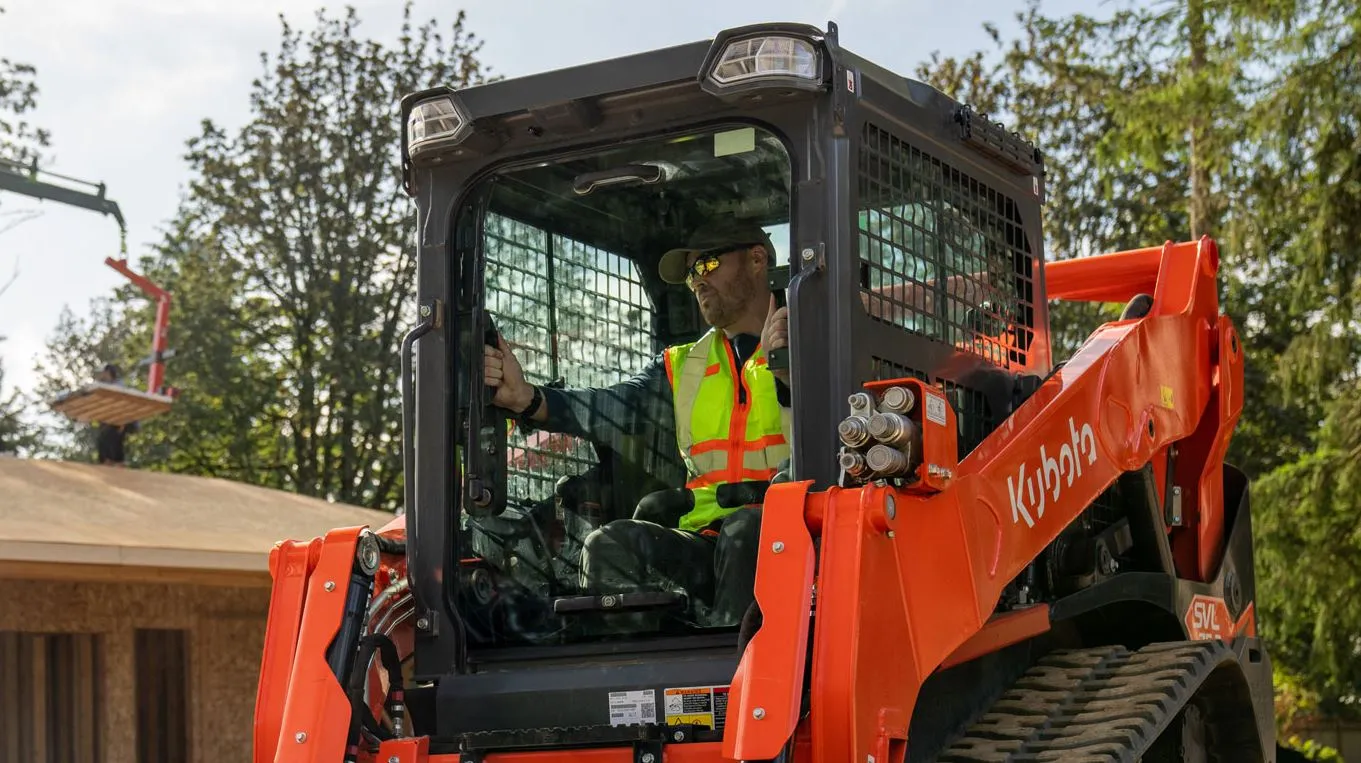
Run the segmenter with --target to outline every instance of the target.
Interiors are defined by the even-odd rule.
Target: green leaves
[[[8,161],[22,165],[36,160],[39,149],[49,144],[49,133],[28,123],[23,116],[35,107],[38,90],[35,79],[36,71],[33,66],[0,56],[0,161]],[[4,388],[4,369],[0,364],[0,454],[28,451],[40,444],[40,434],[23,416],[29,403],[19,391],[13,390],[6,394]],[[12,286],[17,276],[17,270],[11,275],[7,266],[0,274],[0,297]],[[0,216],[0,234],[16,223]],[[3,18],[4,9],[0,6],[0,22]],[[0,260],[0,266],[13,264]],[[0,343],[5,337],[0,333]]]
[[[36,69],[30,64],[17,62],[0,55],[0,158],[22,164],[35,160],[39,155],[40,149],[49,145],[50,133],[29,123],[24,117],[36,106],[39,89],[35,81]],[[0,20],[5,10],[0,6]]]
[[[483,78],[476,56],[480,43],[464,28],[462,14],[443,32],[432,21],[415,27],[407,4],[399,37],[391,44],[360,38],[358,14],[350,7],[337,16],[319,11],[314,29],[306,34],[283,21],[278,50],[264,57],[250,95],[251,119],[232,131],[205,119],[199,134],[187,142],[189,191],[165,237],[139,267],[174,295],[167,381],[182,391],[171,412],[148,421],[128,445],[139,466],[229,478],[377,508],[396,508],[401,501],[399,341],[414,318],[413,208],[398,183],[399,96],[437,82],[461,88]],[[147,355],[155,307],[134,293],[123,293],[130,332],[118,350],[132,357]],[[52,350],[55,358],[90,328],[61,330]]]
[[[1361,689],[1352,634],[1361,633],[1361,607],[1348,603],[1361,579],[1361,548],[1356,548],[1358,441],[1347,434],[1360,430],[1361,319],[1356,302],[1361,250],[1361,123],[1354,104],[1361,103],[1361,7],[1332,0],[1164,0],[1147,5],[1122,4],[1097,16],[1046,16],[1035,1],[1017,16],[1022,32],[991,52],[962,59],[934,59],[918,73],[944,90],[998,115],[1040,145],[1047,160],[1046,257],[1054,259],[1188,240],[1203,232],[1217,238],[1222,256],[1222,303],[1242,334],[1247,357],[1244,410],[1228,458],[1256,478],[1263,629],[1271,635],[1277,664],[1331,712]],[[1118,306],[1056,305],[1051,315],[1056,358],[1064,358],[1099,322],[1113,317]]]
[[[1361,689],[1361,664],[1356,659],[1361,630],[1361,511],[1361,389],[1333,402],[1316,451],[1259,479],[1256,488],[1257,559],[1263,582],[1259,596],[1260,622],[1273,651],[1273,658],[1320,697],[1318,710],[1328,715],[1358,715],[1352,703]]]

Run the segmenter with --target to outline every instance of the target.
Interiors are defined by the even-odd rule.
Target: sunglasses
[[[731,244],[704,250],[687,269],[685,277],[687,285],[693,287],[694,281],[715,271],[722,263],[721,259],[724,254],[756,245],[755,243],[744,244]]]

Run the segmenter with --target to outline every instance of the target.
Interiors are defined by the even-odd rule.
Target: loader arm
[[[950,485],[934,495],[878,486],[806,494],[806,485],[776,485],[766,496],[766,513],[777,518],[800,514],[820,540],[808,732],[815,762],[891,758],[905,744],[907,723],[924,680],[988,624],[1002,590],[1123,472],[1139,468],[1171,443],[1189,438],[1195,446],[1179,466],[1195,476],[1198,535],[1189,546],[1180,577],[1202,579],[1213,566],[1223,536],[1221,457],[1242,403],[1242,356],[1235,330],[1219,313],[1216,293],[1217,249],[1208,237],[1198,242],[1164,245],[1154,257],[1147,249],[1096,257],[1059,273],[1077,288],[1116,270],[1128,275],[1125,288],[1106,290],[1101,299],[1124,299],[1144,284],[1155,283],[1152,308],[1146,317],[1106,324],[961,464],[939,464],[955,473]],[[787,655],[788,645],[801,643],[807,621],[788,609],[801,606],[800,597],[768,595],[760,600],[767,620],[743,657],[729,709],[726,753],[739,759],[772,759],[795,733],[796,713],[770,714],[764,709],[798,707],[798,682],[760,680]],[[773,578],[783,574],[774,546],[788,523],[777,520],[763,527],[757,592],[776,591]],[[1000,626],[1004,640],[1026,634],[1007,619]],[[888,650],[876,636],[900,634],[901,641]]]
[[[351,705],[343,687],[355,658],[354,638],[345,639],[347,622],[357,625],[371,592],[373,569],[363,570],[361,540],[369,534],[365,527],[335,529],[309,543],[281,543],[272,551],[270,569],[274,579],[260,676],[255,719],[255,763],[353,760],[346,744],[351,731]],[[376,552],[369,558],[376,568]]]

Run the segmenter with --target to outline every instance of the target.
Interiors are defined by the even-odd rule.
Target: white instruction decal
[[[946,402],[944,398],[938,395],[928,392],[925,396],[925,415],[928,420],[944,427],[947,423]]]
[[[655,723],[657,719],[656,708],[655,689],[609,693],[609,713],[611,726]]]
[[[1050,492],[1047,500],[1058,501],[1064,487],[1071,487],[1075,479],[1082,477],[1084,457],[1088,466],[1095,463],[1096,457],[1094,430],[1087,422],[1079,428],[1070,417],[1069,426],[1070,441],[1056,447],[1054,443],[1042,444],[1039,450],[1039,465],[1028,475],[1026,462],[1021,462],[1015,477],[1008,476],[1007,482],[1014,524],[1024,521],[1031,528],[1036,520],[1044,516],[1047,501],[1046,490]],[[1055,456],[1049,455],[1049,447],[1054,447]]]

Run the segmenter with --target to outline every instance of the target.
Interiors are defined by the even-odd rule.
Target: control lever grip
[[[500,333],[496,328],[494,320],[490,315],[486,315],[486,328],[484,332],[484,344],[495,349],[499,348]],[[483,397],[482,402],[484,406],[490,409],[494,407],[493,400],[496,388],[483,384]]]
[[[468,412],[469,422],[470,450],[466,461],[467,500],[463,508],[471,517],[487,517],[500,515],[506,507],[506,484],[507,420],[510,413],[493,403],[496,389],[483,383],[480,405],[473,404]],[[499,335],[491,314],[483,314],[486,324],[483,343],[497,348]]]
[[[775,299],[777,308],[787,307],[787,290],[790,279],[790,273],[789,266],[784,265],[768,268],[768,286]],[[772,370],[787,370],[790,366],[789,347],[766,350],[767,367]]]
[[[673,488],[654,491],[646,495],[637,503],[632,519],[651,522],[667,527],[675,527],[680,518],[694,508],[694,495],[688,488]]]
[[[771,483],[767,481],[743,481],[721,484],[716,489],[716,500],[720,508],[738,508],[763,503],[765,495]]]

